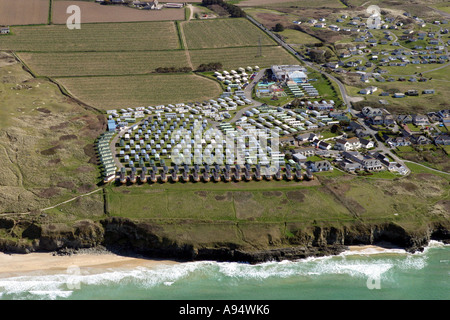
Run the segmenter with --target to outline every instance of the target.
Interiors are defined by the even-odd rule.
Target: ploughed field
[[[80,30],[70,30],[64,25],[17,26],[12,28],[12,34],[2,38],[2,48],[14,51],[36,77],[52,77],[68,91],[82,101],[99,109],[104,109],[193,102],[219,97],[221,90],[219,84],[213,80],[190,73],[189,68],[197,69],[201,64],[221,62],[225,70],[250,65],[269,66],[275,64],[290,64],[297,63],[296,59],[280,47],[259,29],[244,18],[230,19],[199,21],[193,20],[184,22],[168,21],[110,23],[84,23]],[[173,72],[166,75],[158,74],[164,67]],[[109,6],[97,6],[103,8]]]

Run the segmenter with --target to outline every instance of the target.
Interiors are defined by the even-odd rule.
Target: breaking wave
[[[96,269],[82,269],[79,274],[58,273],[54,274],[30,274],[0,278],[0,299],[68,299],[75,291],[92,286],[105,286],[130,285],[144,290],[157,287],[171,288],[175,286],[198,281],[211,281],[218,282],[231,286],[238,286],[248,281],[262,282],[267,279],[309,279],[331,275],[342,275],[359,278],[380,278],[384,281],[392,281],[393,274],[407,270],[420,270],[427,266],[427,253],[429,249],[443,247],[442,243],[432,242],[427,250],[419,254],[410,254],[403,251],[388,249],[381,252],[367,251],[347,252],[337,256],[331,256],[316,258],[309,258],[296,261],[267,262],[254,265],[245,263],[204,261],[175,264],[161,264],[151,267],[138,267],[131,269],[104,269],[100,271]]]

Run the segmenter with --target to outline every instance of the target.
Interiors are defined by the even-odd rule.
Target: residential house
[[[409,171],[406,167],[398,163],[394,162],[390,162],[389,170],[393,172],[397,172],[402,175],[406,175]]]
[[[431,144],[431,140],[430,139],[423,135],[413,135],[411,138],[411,142],[414,144],[420,145],[424,145]]]
[[[346,160],[358,163],[361,165],[361,168],[367,171],[379,171],[384,169],[383,165],[381,164],[380,160],[375,158],[369,154],[364,155],[358,152],[354,151],[352,152],[343,152],[343,156]]]
[[[405,124],[412,123],[412,116],[408,114],[406,115],[398,115],[396,119],[397,122],[401,124]]]
[[[374,147],[375,146],[373,142],[373,141],[361,138],[360,137],[360,141],[361,147],[362,147],[366,149],[369,149]]]
[[[363,128],[360,124],[354,121],[351,121],[349,124],[349,129],[354,132],[355,131],[358,129],[361,129],[362,131]]]
[[[390,114],[386,114],[384,115],[383,116],[383,124],[386,126],[394,125],[395,123],[395,121],[392,115]]]
[[[441,134],[437,136],[434,141],[436,145],[450,145],[450,135],[446,134]]]
[[[329,150],[331,149],[331,145],[323,141],[319,141],[316,143],[316,147],[323,150]]]
[[[442,119],[450,117],[450,109],[445,109],[441,110],[437,113],[439,117],[443,118]]]
[[[400,146],[410,146],[411,144],[411,138],[407,137],[399,136],[401,137],[396,137],[388,138],[386,141],[387,144],[392,148],[394,148]]]
[[[294,161],[299,162],[297,163],[302,163],[306,162],[307,158],[308,157],[300,153],[294,153],[292,156]]]
[[[361,169],[361,164],[357,162],[354,162],[348,159],[343,159],[343,160],[338,162],[338,165],[344,170],[348,172],[354,172]]]
[[[313,133],[305,133],[296,136],[296,140],[300,143],[307,142],[314,142],[315,140],[319,140],[319,136],[317,134]]]
[[[374,125],[382,125],[383,123],[383,117],[381,116],[374,116],[369,119],[369,122]]]
[[[424,125],[429,125],[429,121],[427,116],[423,115],[414,115],[413,118],[413,124],[417,126]]]
[[[361,144],[359,138],[355,137],[348,139],[336,139],[335,142],[336,140],[335,148],[338,150],[347,151],[352,150],[356,150],[360,148],[361,146]]]
[[[302,155],[306,157],[314,156],[316,149],[312,147],[307,147],[303,148],[299,148],[294,150],[295,154],[293,155]]]
[[[382,109],[378,108],[367,107],[363,107],[362,111],[361,112],[365,117],[370,118],[377,116],[379,116],[383,115],[383,113]]]
[[[328,171],[333,170],[333,169],[330,162],[326,160],[321,160],[319,161],[308,161],[305,163],[306,167],[312,171],[313,172]]]

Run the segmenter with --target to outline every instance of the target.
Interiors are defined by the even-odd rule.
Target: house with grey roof
[[[369,154],[364,155],[358,152],[354,151],[352,152],[343,152],[342,156],[343,154],[344,159],[351,161],[355,163],[359,163],[361,166],[361,168],[367,171],[379,171],[384,169],[383,165],[381,164],[380,160],[375,158]]]
[[[436,145],[450,145],[450,135],[446,134],[441,134],[437,136],[434,141]]]

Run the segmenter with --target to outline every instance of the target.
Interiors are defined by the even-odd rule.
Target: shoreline
[[[138,267],[143,267],[152,268],[161,265],[174,265],[189,261],[180,261],[169,259],[150,258],[137,255],[126,255],[118,254],[108,251],[100,251],[96,250],[92,251],[86,250],[71,254],[63,255],[59,255],[54,252],[34,252],[25,254],[17,253],[8,253],[0,252],[0,278],[20,274],[36,272],[56,272],[66,270],[75,267],[94,270],[109,269],[130,269]],[[404,248],[399,247],[387,244],[381,245],[350,245],[341,254],[347,255],[356,254],[363,254],[398,253],[407,253]],[[340,255],[331,255],[335,257]]]
[[[36,252],[24,254],[16,253],[11,254],[0,252],[0,277],[9,276],[19,274],[38,272],[58,272],[77,267],[81,269],[130,269],[138,267],[146,267],[150,268],[160,265],[172,265],[180,263],[174,260],[139,257],[135,256],[128,256],[111,253],[94,253],[86,252],[69,255],[58,255],[48,252]]]

